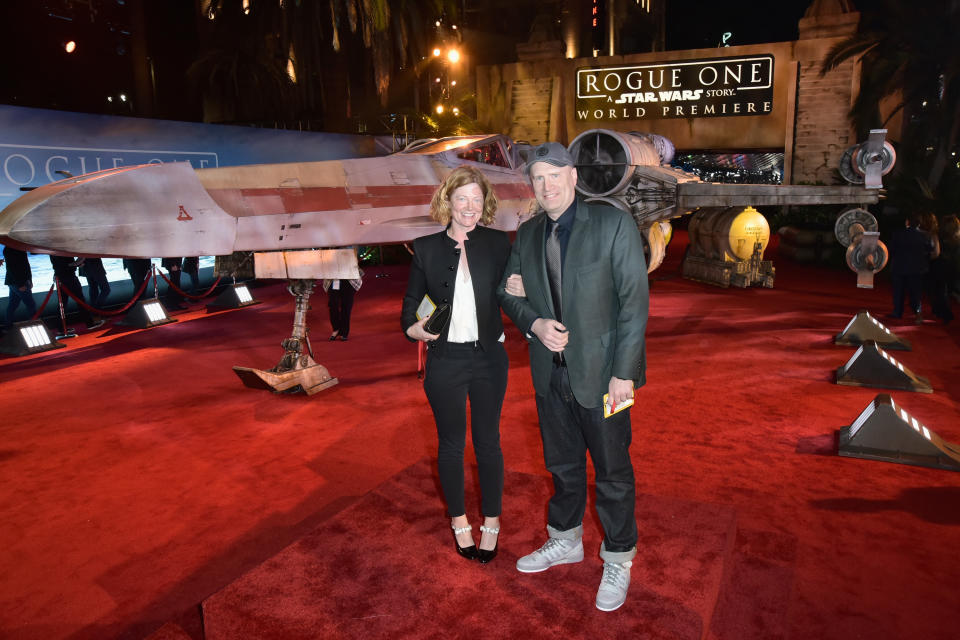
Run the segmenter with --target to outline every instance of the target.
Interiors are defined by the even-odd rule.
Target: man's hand
[[[513,274],[508,277],[505,288],[506,293],[518,297],[525,297],[525,291],[523,285],[521,274]]]
[[[611,377],[608,387],[608,399],[614,408],[633,397],[633,381],[621,379],[616,377]]]
[[[426,316],[412,325],[406,330],[406,334],[412,339],[426,342],[435,340],[439,338],[439,334],[432,334],[427,332],[423,327],[424,323],[428,320],[430,316]]]
[[[532,325],[531,330],[538,338],[550,351],[559,353],[563,351],[569,339],[569,335],[565,326],[556,320],[543,318],[538,318]]]

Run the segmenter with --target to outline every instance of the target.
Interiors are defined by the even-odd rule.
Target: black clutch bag
[[[451,306],[445,303],[437,306],[433,312],[424,324],[423,327],[425,331],[431,334],[439,335],[445,328],[450,320],[451,312]]]

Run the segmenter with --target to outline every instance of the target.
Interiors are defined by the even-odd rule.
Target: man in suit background
[[[596,508],[605,533],[599,554],[605,563],[595,606],[610,612],[624,604],[629,584],[631,562],[636,552],[637,527],[634,515],[635,481],[629,451],[631,428],[629,408],[605,417],[604,401],[613,409],[633,398],[633,389],[645,383],[645,330],[648,313],[648,280],[640,233],[631,216],[607,205],[589,204],[576,197],[577,170],[565,146],[552,141],[538,146],[525,167],[542,211],[520,227],[498,292],[503,309],[530,340],[530,360],[546,466],[553,476],[555,490],[548,507],[548,540],[540,549],[516,561],[519,572],[530,573],[583,560],[582,525],[586,502],[586,454],[589,450],[596,474]]]

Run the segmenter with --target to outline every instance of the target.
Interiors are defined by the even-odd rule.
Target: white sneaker
[[[596,607],[602,611],[612,611],[617,609],[625,603],[630,580],[630,569],[632,565],[631,560],[623,563],[605,563],[602,577],[596,598]]]
[[[555,565],[579,562],[583,560],[583,545],[580,539],[574,540],[570,539],[550,538],[541,548],[517,560],[517,570],[524,573],[534,573],[544,571]]]

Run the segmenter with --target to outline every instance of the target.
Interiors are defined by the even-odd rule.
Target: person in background
[[[181,272],[182,257],[166,257],[161,260],[161,267],[167,269],[170,282],[172,286],[168,286],[166,299],[167,301],[167,307],[171,309],[182,310],[187,308],[183,303],[184,298],[179,291],[181,282]]]
[[[128,271],[129,276],[133,285],[133,294],[135,295],[140,289],[151,270],[151,260],[148,258],[124,258],[122,262],[124,269]],[[137,299],[142,300],[155,295],[149,282]]]
[[[932,212],[926,212],[921,215],[919,229],[927,234],[933,247],[930,254],[930,268],[924,279],[924,288],[929,299],[932,313],[944,324],[948,324],[953,318],[947,288],[948,273],[950,268],[948,258],[943,255],[940,241],[938,220]]]
[[[5,319],[5,325],[8,330],[12,326],[16,316],[16,312],[21,303],[26,307],[28,318],[32,318],[36,311],[36,306],[32,292],[32,274],[27,253],[9,246],[4,246],[3,253],[4,259],[0,264],[6,263],[5,284],[9,287],[8,302]]]
[[[75,272],[80,261],[72,257],[50,255],[50,259],[54,274],[61,286],[72,294],[78,307],[78,314],[88,330],[92,330],[104,325],[104,319],[94,317],[81,302],[86,303],[82,290],[82,286]],[[67,311],[71,296],[65,294],[62,300],[65,314]]]
[[[183,257],[182,272],[190,277],[191,281],[191,287],[190,294],[196,294],[199,290],[200,285],[199,278],[199,257],[193,256]]]
[[[502,317],[496,294],[511,247],[506,233],[486,227],[494,222],[498,200],[487,178],[473,166],[454,169],[434,193],[430,209],[431,217],[446,228],[438,233],[418,238],[413,243],[414,256],[401,313],[402,327],[408,339],[427,343],[424,389],[435,419],[438,436],[438,471],[457,552],[463,557],[487,563],[497,555],[502,501],[504,468],[499,429],[500,416],[507,383],[508,360],[504,345]],[[479,470],[483,519],[479,549],[475,542],[465,507],[463,465],[466,431],[466,405],[469,397],[472,440]],[[437,305],[451,305],[450,322],[437,334],[428,333],[423,326],[429,315],[418,320],[417,311],[426,295]]]
[[[81,258],[80,263],[79,274],[87,280],[89,297],[91,306],[98,309],[102,309],[106,303],[111,290],[101,258]]]
[[[360,277],[353,279],[323,279],[322,286],[328,297],[328,306],[330,322],[333,332],[328,340],[332,341],[336,340],[347,341],[350,330],[350,322],[355,293],[361,289],[363,273],[360,269]]]
[[[902,318],[904,298],[908,298],[911,309],[915,315],[915,324],[922,324],[922,295],[925,276],[929,270],[931,254],[934,250],[934,244],[930,236],[920,229],[921,215],[912,211],[905,219],[904,228],[894,232],[889,246],[893,304],[893,309],[889,317],[896,319]]]
[[[955,301],[960,302],[960,268],[960,218],[956,215],[951,214],[943,217],[940,226],[940,232],[941,252],[946,261],[946,286],[949,301]]]
[[[587,499],[586,456],[589,452],[596,473],[596,509],[605,534],[599,553],[604,565],[594,605],[603,612],[618,609],[626,600],[638,535],[635,513],[635,478],[629,449],[632,438],[630,411],[635,389],[645,383],[645,331],[648,314],[648,282],[641,235],[631,215],[604,204],[588,203],[576,196],[577,170],[566,147],[553,141],[534,148],[525,167],[541,211],[519,227],[499,293],[504,310],[530,341],[529,355],[546,467],[553,475],[554,493],[548,504],[547,524],[548,540],[539,549],[517,560],[517,570],[527,574],[583,560],[582,525]]]

